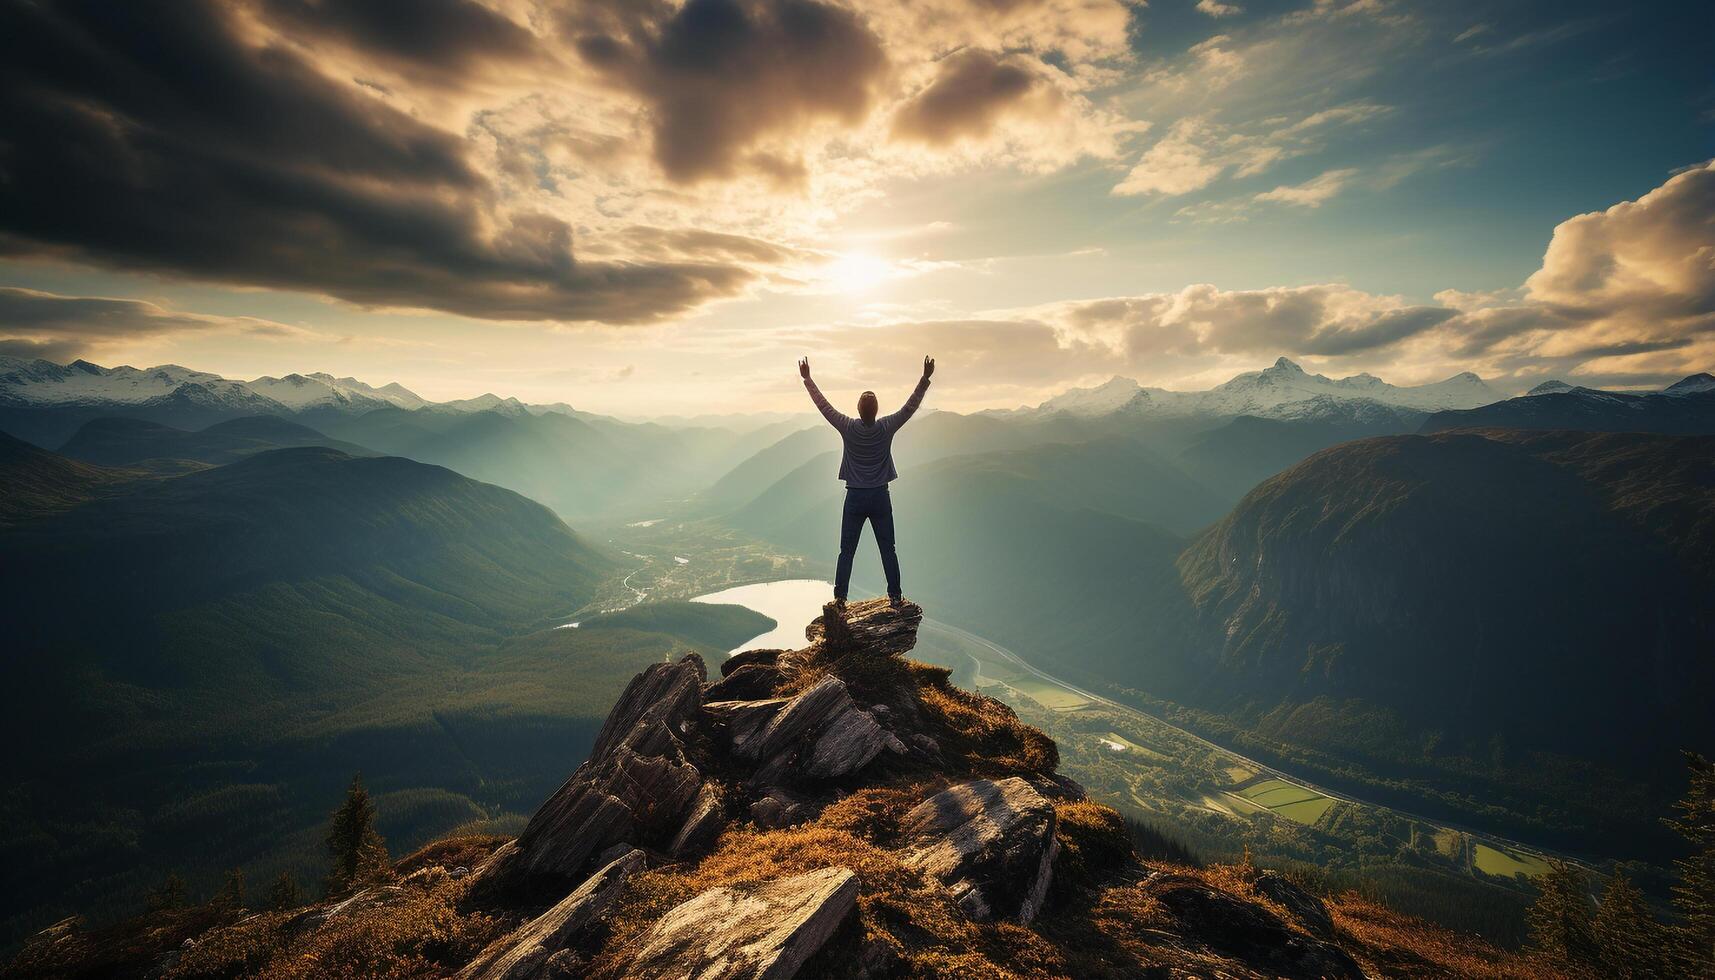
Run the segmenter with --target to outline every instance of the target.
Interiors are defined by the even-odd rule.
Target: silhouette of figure
[[[800,374],[812,401],[843,438],[843,454],[838,476],[847,486],[841,526],[840,545],[834,588],[835,602],[843,606],[847,597],[853,560],[865,520],[873,527],[886,578],[889,600],[896,606],[903,603],[899,567],[895,547],[893,516],[888,484],[898,477],[891,454],[892,437],[916,412],[926,394],[935,365],[933,358],[925,357],[921,379],[904,405],[895,413],[877,419],[878,399],[873,391],[864,391],[858,400],[858,419],[841,414],[827,401],[812,379],[807,356],[799,361]]]

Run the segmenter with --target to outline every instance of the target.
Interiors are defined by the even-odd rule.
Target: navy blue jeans
[[[886,486],[871,488],[848,488],[844,504],[834,594],[837,599],[845,599],[848,593],[853,559],[866,519],[872,525],[879,549],[889,596],[901,596],[900,573],[895,548],[895,536],[890,494]]]

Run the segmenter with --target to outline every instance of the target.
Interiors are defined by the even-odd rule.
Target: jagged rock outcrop
[[[921,607],[911,602],[895,608],[881,599],[849,604],[843,614],[831,603],[823,607],[823,615],[812,622],[806,631],[807,640],[833,656],[860,649],[874,654],[901,656],[913,649],[923,615]]]
[[[779,671],[770,664],[747,664],[725,674],[721,680],[709,685],[704,694],[706,702],[761,700],[773,698],[778,692],[782,679]]]
[[[726,793],[717,782],[705,782],[678,832],[667,848],[669,854],[675,857],[684,857],[704,849],[713,842],[725,825]]]
[[[721,674],[725,677],[744,667],[753,665],[772,666],[776,664],[781,654],[787,652],[776,649],[757,649],[742,651],[727,658],[720,665]]]
[[[1326,940],[1334,938],[1334,922],[1324,902],[1278,872],[1266,870],[1258,873],[1252,885],[1256,892],[1274,901],[1281,906],[1305,929],[1319,938]]]
[[[789,980],[817,952],[854,909],[859,888],[856,876],[845,868],[829,868],[761,884],[709,889],[666,913],[644,937],[625,977],[640,980],[691,977],[701,980]]]
[[[1238,960],[1265,975],[1287,977],[1317,977],[1332,980],[1362,980],[1364,972],[1352,958],[1338,946],[1293,932],[1287,924],[1259,904],[1246,902],[1190,876],[1169,875],[1150,881],[1147,892],[1179,921],[1179,933],[1204,949]]]
[[[457,974],[455,980],[542,980],[563,971],[550,967],[550,960],[565,950],[570,941],[594,922],[619,893],[627,876],[644,868],[645,856],[642,851],[634,849],[605,865],[563,900],[490,947]],[[562,959],[560,967],[568,966]]]
[[[538,809],[517,840],[476,871],[480,886],[493,887],[578,879],[594,856],[618,844],[667,843],[675,838],[692,812],[703,784],[703,771],[691,760],[686,741],[700,712],[706,671],[700,658],[693,653],[674,664],[655,664],[633,679],[600,730],[589,758],[558,791]]]
[[[862,768],[887,748],[904,755],[906,746],[880,726],[872,713],[856,705],[840,677],[830,675],[796,696],[756,701],[717,702],[704,706],[708,714],[718,720],[725,733],[730,751],[738,759],[759,763],[751,782],[769,786],[784,780],[800,781],[837,778]],[[749,668],[743,668],[728,678],[737,677]]]
[[[953,786],[924,801],[906,815],[900,829],[912,841],[903,863],[937,877],[950,889],[962,910],[977,922],[1005,916],[1027,924],[1035,918],[1045,900],[1059,846],[1055,834],[1056,815],[1052,804],[1024,779],[1014,777],[998,781],[978,780]]]

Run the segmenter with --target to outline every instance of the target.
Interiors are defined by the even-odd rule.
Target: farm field
[[[1219,841],[1250,846],[1253,852],[1309,861],[1327,867],[1393,860],[1402,844],[1448,874],[1512,881],[1516,873],[1534,877],[1548,867],[1540,857],[1450,828],[1400,815],[1383,807],[1338,800],[1315,789],[1268,772],[1249,760],[1208,743],[1141,712],[1104,703],[1038,674],[966,634],[928,624],[914,656],[952,668],[953,679],[1004,701],[1026,721],[1050,733],[1060,745],[1063,771],[1086,786],[1092,795],[1139,815],[1199,829]]]
[[[1519,874],[1533,877],[1548,870],[1547,863],[1538,856],[1509,848],[1499,848],[1476,842],[1473,848],[1473,862],[1477,868],[1487,874],[1500,877],[1510,877]]]

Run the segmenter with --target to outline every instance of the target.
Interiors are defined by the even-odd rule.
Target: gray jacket
[[[804,378],[805,386],[813,401],[824,416],[841,434],[844,446],[838,478],[844,480],[848,488],[866,488],[883,487],[896,478],[897,474],[891,454],[891,443],[894,433],[906,423],[918,409],[930,384],[929,377],[923,377],[903,407],[893,414],[868,422],[847,416],[835,409],[822,394],[812,379]]]

